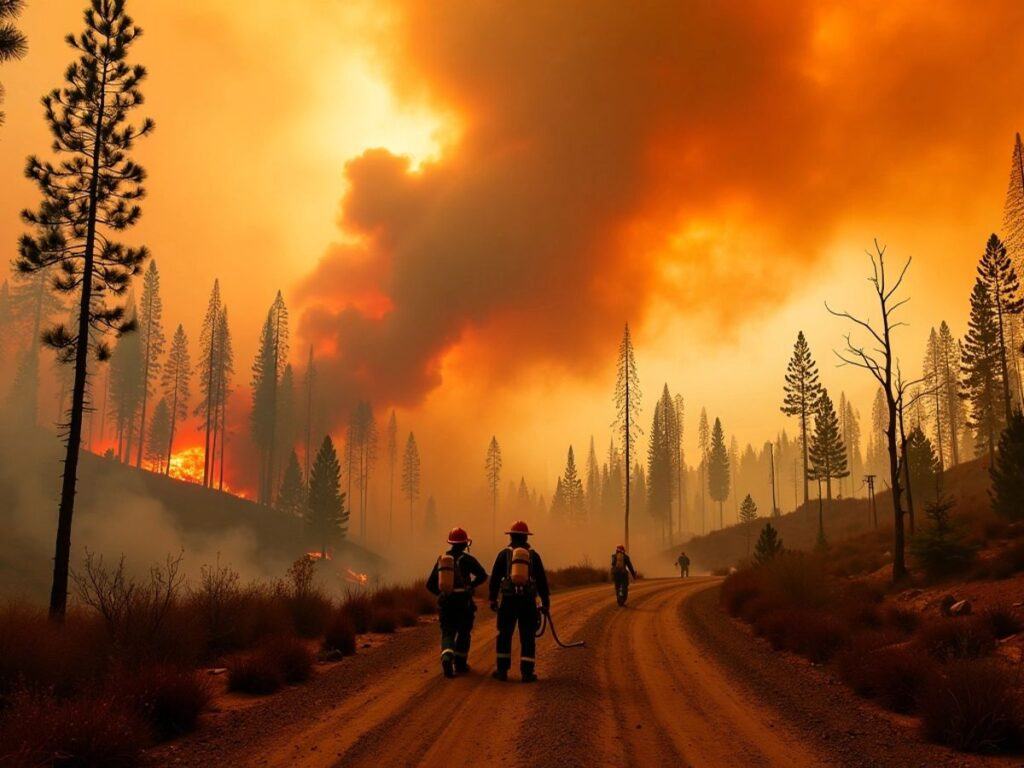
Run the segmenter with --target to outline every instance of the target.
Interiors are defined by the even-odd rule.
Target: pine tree
[[[112,414],[117,428],[118,440],[117,458],[126,464],[131,456],[136,420],[142,396],[142,351],[140,333],[127,333],[119,337],[110,362]],[[137,314],[134,299],[129,297],[127,315],[129,322],[136,322]]]
[[[154,410],[145,446],[145,457],[150,463],[151,469],[162,474],[165,470],[165,464],[167,459],[166,450],[170,432],[170,410],[166,398],[161,397]]]
[[[141,393],[140,435],[146,435],[146,423],[148,398],[153,388],[153,381],[159,376],[160,360],[166,342],[162,324],[162,300],[160,294],[159,275],[155,260],[151,260],[143,278],[143,288],[138,320],[139,344],[142,358]],[[136,466],[141,467],[143,452],[143,440],[140,439],[136,459]]]
[[[342,539],[346,537],[349,513],[345,505],[345,494],[340,491],[340,466],[334,444],[329,435],[325,437],[317,454],[310,476],[309,496],[306,514],[306,519],[314,540],[320,545],[321,556],[326,559],[328,542],[332,535],[337,534]]]
[[[294,371],[290,363],[285,363],[278,386],[275,431],[278,455],[273,460],[277,473],[271,480],[275,487],[279,481],[279,476],[283,471],[287,455],[292,451],[298,435],[296,418],[297,414],[297,404]],[[349,506],[353,507],[353,499],[349,496]]]
[[[304,476],[308,485],[311,457],[311,443],[313,428],[313,395],[316,378],[316,371],[312,344],[309,350],[304,386],[306,394],[305,444],[304,467]]]
[[[217,367],[217,331],[222,311],[222,302],[218,278],[214,280],[200,332],[198,367],[197,371],[200,390],[200,400],[195,409],[195,415],[203,419],[204,445],[204,463],[203,484],[208,486],[212,471],[211,465],[213,454],[211,449],[212,433],[215,422],[215,410]]]
[[[629,523],[631,499],[631,482],[628,470],[634,458],[636,443],[642,433],[639,422],[641,395],[633,347],[629,327],[627,322],[620,344],[617,367],[617,377],[614,398],[616,418],[613,424],[623,445],[625,456],[624,465],[627,469],[625,476],[625,490],[624,545],[629,548]]]
[[[861,440],[861,434],[859,414],[855,412],[850,401],[846,399],[845,406],[845,412],[843,441],[847,450],[847,461],[850,474],[855,477],[860,477],[863,473],[863,462],[860,448]]]
[[[677,436],[677,445],[676,468],[677,472],[676,483],[676,495],[678,506],[678,529],[682,535],[687,522],[685,512],[685,481],[686,467],[684,446],[684,431],[685,401],[681,394],[676,394],[674,400],[676,414]]]
[[[758,515],[757,507],[749,493],[747,494],[740,506],[739,519],[742,524],[746,525],[747,553],[749,557],[750,551],[750,540],[751,528],[750,523],[757,519]]]
[[[597,459],[594,437],[591,435],[587,463],[585,504],[588,511],[595,518],[601,507],[601,474]]]
[[[398,431],[396,413],[392,410],[386,430],[386,453],[388,461],[389,477],[389,507],[388,530],[389,541],[392,534],[393,526],[395,477],[398,455]]]
[[[1000,437],[998,455],[989,470],[992,482],[991,494],[993,511],[1004,518],[1015,521],[1024,519],[1024,416],[1017,410],[1011,417],[1009,424]]]
[[[217,457],[218,441],[219,437],[219,471],[218,488],[223,491],[225,445],[227,440],[226,417],[227,404],[232,391],[231,383],[234,370],[234,357],[228,317],[228,308],[224,306],[221,312],[217,329],[216,346],[218,350],[215,369],[216,406],[214,410],[214,438],[212,442],[211,473],[211,488],[212,486],[212,469],[214,461]]]
[[[755,547],[754,558],[755,563],[759,565],[764,565],[772,560],[783,552],[783,543],[776,530],[769,521],[767,522],[761,532],[757,543]]]
[[[170,458],[173,454],[173,443],[178,421],[187,418],[190,396],[191,364],[187,338],[182,326],[179,324],[174,334],[166,362],[163,368],[161,384],[165,398],[168,404],[170,419],[166,447],[165,473],[169,473]]]
[[[940,325],[938,337],[938,372],[947,416],[948,440],[952,466],[959,464],[959,446],[964,418],[962,401],[959,395],[958,368],[962,355],[961,345],[954,337],[947,323],[943,321]]]
[[[728,454],[730,473],[730,494],[736,502],[735,506],[738,521],[739,509],[739,503],[738,499],[739,493],[739,485],[737,481],[737,473],[739,469],[739,442],[735,435],[730,438]]]
[[[585,521],[585,506],[583,486],[576,466],[573,449],[570,444],[568,451],[566,467],[562,476],[560,485],[562,490],[566,518],[573,523],[579,523]]]
[[[306,487],[303,479],[296,452],[292,449],[286,464],[282,480],[277,496],[276,505],[277,510],[289,516],[300,518],[304,518],[306,514]]]
[[[1003,427],[1003,411],[1000,405],[1000,394],[1002,390],[1002,371],[1000,359],[998,326],[988,290],[980,278],[976,282],[971,297],[971,308],[967,334],[963,343],[961,367],[961,397],[970,404],[970,418],[966,425],[975,431],[975,449],[978,456],[987,452],[992,460],[996,441]]]
[[[849,476],[846,447],[843,442],[838,419],[833,403],[826,389],[822,388],[819,394],[816,409],[813,434],[810,440],[809,456],[811,464],[811,478],[823,482],[826,486],[828,503],[830,511],[832,506],[832,480]],[[819,513],[819,535],[823,539],[823,521]]]
[[[886,399],[883,391],[880,387],[876,392],[872,405],[871,420],[872,427],[868,453],[868,463],[872,473],[883,475],[887,462],[885,440],[887,419],[888,419]]]
[[[707,474],[711,435],[710,427],[707,415],[706,408],[701,408],[698,426],[698,447],[700,455],[699,471],[701,490],[701,532],[705,534],[707,527],[707,517],[705,503],[705,493],[707,489]]]
[[[45,339],[64,361],[75,364],[60,503],[50,613],[55,620],[62,621],[66,609],[72,524],[83,423],[88,404],[88,358],[91,351],[101,360],[110,356],[104,335],[111,330],[119,334],[134,330],[121,307],[108,305],[107,298],[121,296],[148,256],[145,247],[127,247],[113,240],[113,235],[131,227],[140,219],[145,171],[129,157],[135,142],[152,131],[154,123],[147,119],[137,126],[128,124],[128,113],[144,101],[139,87],[146,74],[142,66],[130,66],[125,60],[141,31],[125,13],[124,0],[93,0],[84,16],[86,31],[66,39],[79,57],[65,72],[65,85],[42,99],[56,154],[62,160],[56,165],[31,156],[25,173],[39,188],[43,200],[36,211],[23,211],[22,218],[37,234],[23,234],[19,243],[18,270],[24,274],[59,266],[54,288],[78,298],[77,327],[58,325],[47,331]]]
[[[908,434],[906,451],[910,481],[910,485],[916,502],[926,506],[937,501],[939,492],[939,482],[942,472],[942,468],[934,448],[931,442],[920,427],[916,427]]]
[[[724,527],[723,505],[730,493],[730,483],[729,460],[725,442],[724,433],[720,419],[716,418],[712,429],[710,446],[708,456],[708,480],[709,492],[713,500],[718,502],[720,515],[719,524],[720,529]]]
[[[800,437],[803,449],[804,495],[804,503],[809,502],[809,422],[815,411],[820,392],[819,375],[804,334],[800,331],[794,346],[794,351],[785,375],[784,398],[781,410],[783,414],[798,417],[800,426]]]
[[[644,469],[640,462],[636,461],[633,466],[633,470],[631,474],[630,489],[632,496],[632,507],[636,509],[642,509],[647,497],[647,489],[646,474]]]
[[[359,401],[353,411],[348,431],[347,449],[347,458],[350,463],[350,483],[354,478],[359,492],[359,506],[360,536],[365,539],[367,532],[368,490],[370,473],[376,458],[378,439],[376,425],[370,404],[364,401]]]
[[[666,527],[671,518],[672,493],[676,475],[674,461],[676,452],[675,439],[675,406],[666,386],[661,397],[655,405],[648,445],[647,484],[647,507],[650,514],[659,526],[662,543],[666,542]]]
[[[563,479],[560,475],[556,480],[556,487],[553,493],[550,510],[550,515],[553,520],[563,520],[567,515],[567,509]]]
[[[23,58],[27,51],[27,40],[23,33],[14,25],[14,20],[21,12],[24,6],[24,0],[0,0],[0,63]],[[5,117],[4,113],[0,110],[0,126],[4,123]],[[4,91],[0,84],[0,105],[3,101]]]
[[[17,275],[14,285],[8,295],[8,308],[12,339],[18,337],[27,340],[17,357],[14,376],[7,397],[7,407],[12,416],[12,427],[34,426],[37,422],[39,407],[40,342],[44,329],[51,324],[54,315],[64,312],[66,308],[60,297],[48,289],[53,277],[52,270],[41,269],[31,273]]]
[[[1011,374],[1007,358],[1007,348],[1011,336],[1010,327],[1014,316],[1019,315],[1024,309],[1024,301],[1020,296],[1020,286],[1017,274],[1007,254],[1007,249],[995,234],[991,234],[978,267],[978,275],[989,294],[990,304],[995,315],[996,325],[998,333],[998,350],[1003,400],[1003,421],[1012,413]],[[1011,347],[1011,355],[1016,350]]]
[[[253,440],[261,453],[259,502],[269,505],[271,484],[274,477],[274,461],[277,439],[278,390],[288,351],[288,314],[281,293],[278,292],[264,322],[258,353],[253,365],[252,388],[253,405],[250,417]]]
[[[492,545],[495,540],[497,528],[496,523],[496,515],[498,504],[498,490],[500,481],[502,465],[502,456],[500,446],[495,436],[492,436],[486,454],[484,467],[488,490],[491,497],[492,515]]]
[[[418,449],[414,434],[410,432],[406,442],[403,458],[401,488],[409,505],[410,536],[414,534],[414,504],[419,499],[420,489],[420,479],[421,467]]]
[[[946,410],[945,383],[942,373],[942,352],[938,333],[934,327],[930,331],[923,364],[923,383],[930,394],[922,400],[927,409],[934,431],[940,465],[944,467],[947,463],[946,459],[948,432],[948,415]]]

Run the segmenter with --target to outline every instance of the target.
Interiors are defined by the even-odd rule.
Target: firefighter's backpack
[[[616,552],[613,562],[613,570],[617,573],[621,573],[626,570],[625,561],[625,552]]]

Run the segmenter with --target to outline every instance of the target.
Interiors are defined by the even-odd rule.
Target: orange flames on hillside
[[[346,582],[364,587],[368,585],[369,577],[368,573],[357,572],[347,566],[338,572]],[[306,557],[314,561],[329,561],[333,559],[332,551],[328,550],[325,552],[318,550],[310,550],[306,552]]]
[[[202,485],[204,468],[205,455],[203,446],[195,446],[180,450],[171,455],[169,463],[169,474],[171,478]],[[245,493],[231,488],[225,483],[222,490],[245,499]]]

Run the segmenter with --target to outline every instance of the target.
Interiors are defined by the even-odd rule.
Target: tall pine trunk
[[[152,332],[152,308],[147,318],[147,334],[146,347],[144,351],[145,357],[143,369],[143,388],[141,409],[139,443],[137,451],[136,466],[141,468],[145,438],[145,431],[150,370],[151,350],[150,351]]]
[[[106,102],[107,64],[104,60],[98,97],[99,101],[93,146],[87,222],[75,357],[75,370],[69,426],[59,508],[49,615],[52,620],[62,623],[66,614],[72,528],[87,381],[87,369],[95,246],[98,194],[100,175],[99,167],[103,137],[103,119]]]

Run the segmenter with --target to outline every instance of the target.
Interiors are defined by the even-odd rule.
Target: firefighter
[[[539,620],[537,600],[540,599],[540,611],[546,615],[550,607],[550,592],[544,567],[540,557],[530,546],[527,540],[531,533],[526,522],[517,520],[506,533],[510,538],[510,544],[497,555],[492,571],[489,588],[490,608],[497,613],[498,636],[496,645],[497,655],[496,669],[492,676],[497,680],[506,681],[512,660],[512,639],[518,625],[521,654],[520,659],[521,680],[525,683],[536,682],[535,665],[536,632]]]
[[[456,673],[465,673],[469,670],[468,659],[476,608],[473,596],[475,588],[487,581],[487,573],[478,560],[467,552],[472,542],[464,528],[454,527],[449,533],[447,541],[451,547],[438,558],[427,580],[426,588],[438,597],[439,621],[441,632],[441,664],[445,678],[454,678]]]
[[[628,594],[629,575],[632,575],[633,579],[637,580],[637,574],[629,556],[626,552],[625,546],[620,544],[611,558],[611,572],[619,605],[623,605],[626,601]]]
[[[690,559],[683,550],[677,560],[677,564],[680,570],[680,578],[687,578],[689,575]]]

